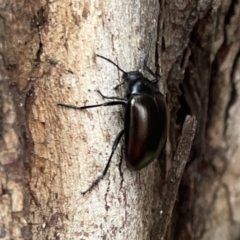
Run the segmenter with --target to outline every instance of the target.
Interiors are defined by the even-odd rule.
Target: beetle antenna
[[[149,53],[151,48],[152,40],[151,34],[149,32],[149,41],[148,45],[147,52],[145,55],[143,59],[139,65],[138,70],[139,70],[145,66],[146,66],[147,60],[148,62]]]
[[[149,32],[149,40],[147,52],[143,60],[143,65],[147,65],[146,64],[148,60],[149,54],[151,48],[152,40],[151,34]]]
[[[115,63],[111,60],[107,58],[100,55],[96,54],[96,56],[102,58],[111,63],[115,66],[122,72],[126,74],[128,73],[123,70]]]

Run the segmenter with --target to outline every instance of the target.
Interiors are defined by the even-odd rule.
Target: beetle
[[[153,161],[164,153],[167,136],[167,125],[168,119],[167,108],[163,94],[159,90],[157,86],[158,81],[158,77],[147,65],[148,58],[151,44],[151,38],[150,36],[148,50],[142,62],[142,66],[148,73],[154,77],[154,79],[150,80],[143,75],[140,71],[140,67],[135,71],[127,72],[123,70],[115,63],[111,60],[98,54],[96,56],[106,60],[118,68],[123,74],[122,76],[123,82],[115,87],[116,89],[125,83],[127,88],[125,98],[117,97],[110,97],[103,95],[100,89],[96,91],[105,99],[110,99],[112,100],[101,104],[89,105],[79,107],[62,103],[57,104],[60,106],[81,110],[91,108],[106,106],[123,105],[125,108],[125,112],[124,129],[119,132],[112,146],[112,150],[105,168],[102,173],[92,184],[87,190],[81,193],[84,195],[95,187],[106,174],[109,168],[112,157],[123,135],[125,135],[125,156],[127,168],[132,171],[140,170],[148,165]]]

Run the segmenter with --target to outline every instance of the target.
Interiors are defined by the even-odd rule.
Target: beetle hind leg
[[[81,193],[84,195],[92,190],[105,176],[108,170],[114,153],[124,133],[124,130],[122,130],[122,132],[121,130],[115,139],[114,142],[112,146],[112,150],[106,166],[103,172],[91,185],[88,189]]]

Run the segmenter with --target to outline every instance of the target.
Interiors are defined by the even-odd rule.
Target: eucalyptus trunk
[[[231,240],[240,238],[239,150],[240,134],[239,120],[240,32],[240,1],[234,1],[130,1],[78,1],[74,0],[60,1],[21,1],[3,0],[0,9],[1,22],[0,27],[0,98],[0,239],[117,239],[177,239],[216,239]],[[81,111],[59,107],[58,102],[79,106],[102,103],[104,99],[95,91],[99,89],[107,96],[124,96],[125,88],[112,89],[121,82],[121,72],[108,62],[95,56],[100,54],[114,61],[125,71],[132,71],[137,69],[147,50],[149,32],[153,40],[147,65],[160,76],[159,89],[165,96],[169,114],[168,140],[164,156],[139,172],[130,172],[126,167],[124,155],[124,141],[120,142],[105,178],[88,194],[81,195],[103,171],[109,157],[114,139],[124,126],[124,111],[122,107],[111,106]]]

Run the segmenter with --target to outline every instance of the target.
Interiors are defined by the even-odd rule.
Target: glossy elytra
[[[104,95],[98,90],[97,92],[105,99],[110,99],[112,100],[101,104],[83,106],[79,107],[62,103],[58,104],[64,107],[83,110],[84,109],[104,106],[123,105],[125,108],[125,112],[124,129],[119,132],[112,146],[112,150],[106,166],[101,176],[98,177],[86,191],[81,194],[85,194],[93,189],[106,174],[115,150],[123,134],[125,135],[125,156],[127,168],[132,171],[139,170],[147,166],[155,159],[162,155],[164,151],[167,137],[167,109],[164,97],[160,92],[157,85],[158,81],[157,75],[146,66],[150,50],[151,40],[150,38],[147,54],[142,62],[142,67],[154,77],[154,79],[150,80],[143,76],[139,69],[135,71],[127,72],[123,70],[116,64],[109,59],[99,55],[97,56],[106,60],[116,66],[123,74],[122,78],[126,86],[126,93],[124,98],[118,97],[108,97]],[[123,84],[120,84],[114,88],[116,89]]]

